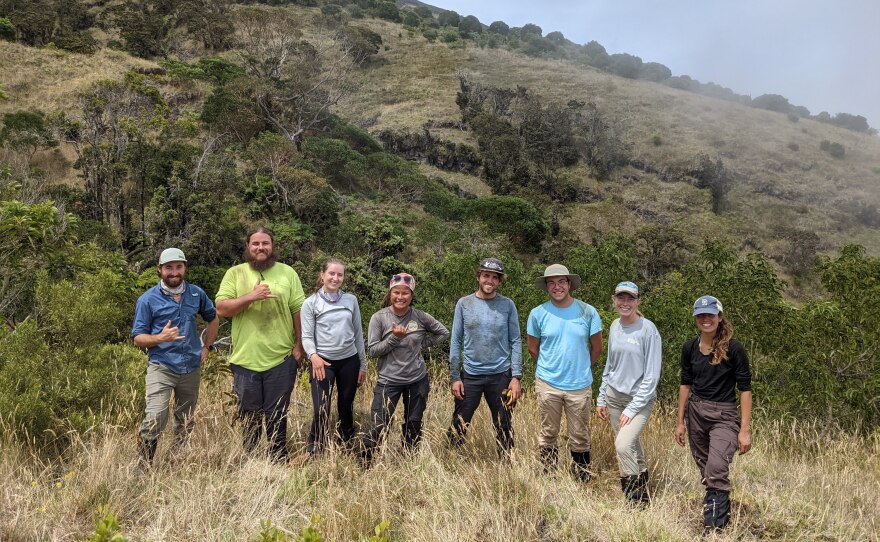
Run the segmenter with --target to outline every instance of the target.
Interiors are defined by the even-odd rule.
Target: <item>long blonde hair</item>
[[[713,356],[710,365],[717,365],[728,359],[728,351],[730,342],[732,338],[734,329],[732,324],[724,317],[723,313],[719,313],[720,319],[715,335],[712,340],[711,353]]]

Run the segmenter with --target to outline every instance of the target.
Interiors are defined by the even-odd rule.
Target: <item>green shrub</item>
[[[658,134],[657,134],[652,137],[652,142],[654,146],[661,146],[663,142],[662,137]]]
[[[839,143],[835,142],[831,142],[827,140],[823,140],[820,144],[820,149],[828,153],[833,157],[838,159],[842,159],[845,154],[845,148]]]

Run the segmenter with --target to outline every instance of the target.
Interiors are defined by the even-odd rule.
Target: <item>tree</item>
[[[787,98],[777,94],[763,94],[753,99],[751,104],[753,107],[760,108],[783,113],[788,113],[792,107]]]
[[[111,20],[119,29],[120,35],[124,41],[126,50],[137,56],[144,58],[151,58],[157,56],[164,56],[167,45],[167,37],[174,25],[174,4],[169,0],[133,0],[124,3],[108,11]]]
[[[25,154],[29,162],[35,152],[41,148],[57,147],[58,143],[45,122],[44,115],[40,112],[19,111],[14,113],[6,113],[3,117],[3,126],[0,130],[0,141],[16,151]]]
[[[520,36],[523,40],[530,36],[542,37],[543,33],[542,28],[536,24],[530,23],[526,23],[520,30]]]
[[[547,34],[545,38],[551,42],[557,45],[562,45],[569,41],[565,37],[562,32],[554,31]]]
[[[268,123],[299,147],[308,130],[329,118],[330,110],[349,90],[348,77],[360,60],[357,56],[359,49],[354,42],[347,40],[343,31],[316,36],[311,43],[301,39],[298,17],[285,10],[267,10],[256,8],[247,8],[239,11],[238,21],[240,54],[248,74],[257,80],[252,97],[260,107]]]
[[[633,79],[638,78],[642,67],[642,61],[639,57],[625,53],[611,54],[610,57],[611,63],[609,68],[611,72],[622,77]]]
[[[695,180],[695,186],[698,188],[709,188],[711,193],[712,203],[712,210],[714,214],[719,215],[722,213],[726,205],[726,196],[730,189],[732,184],[732,178],[725,169],[722,160],[718,159],[714,161],[705,153],[700,153],[696,158],[694,164],[689,173]]]
[[[460,35],[464,38],[469,38],[474,34],[478,34],[482,33],[483,28],[478,18],[472,15],[468,15],[460,19],[458,26]]]
[[[84,213],[90,218],[118,226],[124,237],[130,232],[131,214],[128,207],[130,168],[127,154],[131,145],[145,143],[157,136],[167,121],[168,109],[157,88],[148,83],[144,76],[128,72],[125,82],[101,81],[79,95],[79,114],[75,116],[63,112],[52,120],[59,139],[71,144],[77,156],[75,166],[82,171],[85,188],[90,197],[90,206]],[[137,192],[144,193],[141,186]]]
[[[488,32],[501,35],[506,35],[510,32],[510,27],[506,23],[502,21],[494,21],[489,25]]]
[[[177,21],[185,25],[189,33],[198,38],[206,49],[215,50],[227,49],[232,43],[234,28],[232,20],[231,0],[183,0],[177,8]]]
[[[642,65],[639,74],[639,78],[655,82],[662,82],[672,76],[671,70],[663,64],[654,62],[649,62]]]
[[[15,41],[17,31],[14,25],[8,18],[4,17],[0,17],[0,40],[11,41]]]
[[[438,19],[438,23],[442,26],[451,26],[456,27],[460,24],[461,16],[456,12],[451,10],[440,12]]]

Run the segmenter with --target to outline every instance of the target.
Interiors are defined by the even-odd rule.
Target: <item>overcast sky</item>
[[[664,63],[676,75],[688,75],[703,82],[713,82],[754,97],[767,93],[784,95],[792,104],[806,106],[812,114],[845,112],[865,116],[872,127],[880,128],[880,0],[479,0],[436,0],[427,3],[465,15],[476,15],[485,25],[500,19],[511,26],[521,26],[529,22],[539,25],[545,34],[557,29],[576,44],[596,40],[611,54],[624,52],[639,56],[643,60]]]

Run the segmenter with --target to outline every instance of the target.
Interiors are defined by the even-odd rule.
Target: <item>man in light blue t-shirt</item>
[[[536,278],[536,286],[548,292],[550,299],[530,312],[527,324],[527,344],[529,353],[537,362],[535,389],[541,421],[539,440],[541,458],[547,471],[555,468],[558,458],[557,442],[563,411],[566,416],[573,473],[580,481],[588,481],[591,443],[588,423],[591,411],[592,360],[597,359],[602,353],[602,323],[594,307],[572,297],[570,292],[580,286],[581,278],[576,274],[571,274],[564,265],[554,264],[547,267],[543,276]]]

